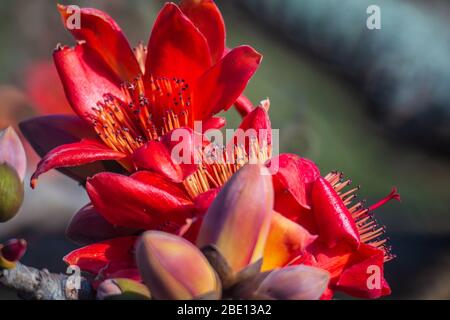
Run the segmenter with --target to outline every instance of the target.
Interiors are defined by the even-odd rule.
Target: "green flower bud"
[[[15,131],[12,127],[8,127],[0,132],[0,163],[6,163],[13,167],[19,176],[21,181],[23,181],[25,176],[27,164],[26,156],[24,148],[22,143],[19,137]]]
[[[109,279],[102,282],[99,286],[97,290],[97,299],[102,300],[147,300],[151,299],[151,295],[149,289],[143,284],[139,282],[129,279],[125,278],[116,278],[114,279]]]
[[[24,190],[23,183],[20,178],[16,170],[7,163],[2,163],[4,164],[0,164],[0,222],[5,222],[11,219],[16,215],[20,208],[22,204],[24,196]]]

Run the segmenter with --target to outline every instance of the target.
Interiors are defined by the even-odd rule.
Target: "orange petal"
[[[310,234],[305,228],[276,212],[274,212],[271,224],[269,235],[266,244],[262,269],[262,271],[270,270],[276,268],[285,266],[296,257],[302,254],[306,247],[314,241],[318,237]]]

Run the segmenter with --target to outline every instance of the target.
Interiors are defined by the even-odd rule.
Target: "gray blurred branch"
[[[17,292],[19,296],[25,299],[46,300],[79,300],[92,299],[94,295],[92,287],[86,279],[81,276],[79,289],[75,289],[71,280],[71,276],[51,273],[45,269],[41,270],[18,263],[14,269],[0,269],[0,285]]]

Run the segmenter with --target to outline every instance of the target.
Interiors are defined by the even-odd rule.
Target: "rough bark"
[[[80,300],[93,299],[94,295],[94,291],[88,281],[84,278],[80,276],[79,283],[79,288],[75,285],[73,276],[51,273],[45,269],[41,270],[31,267],[26,266],[18,262],[15,268],[11,269],[0,269],[0,285],[17,292],[19,296],[25,299],[50,300]]]

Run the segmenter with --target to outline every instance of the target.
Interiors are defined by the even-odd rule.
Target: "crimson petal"
[[[208,130],[220,129],[224,127],[226,124],[226,119],[225,119],[221,117],[211,117],[203,122],[202,127],[203,134],[204,133]]]
[[[163,175],[172,181],[178,183],[182,182],[184,179],[196,171],[198,167],[195,163],[194,154],[196,141],[196,137],[201,138],[200,136],[196,136],[191,129],[185,128],[180,128],[174,130],[162,137],[160,141],[150,141],[133,153],[133,160],[138,168],[154,171]],[[199,141],[199,146],[201,146],[201,140]]]
[[[63,260],[70,265],[76,265],[83,271],[97,275],[97,274],[106,270],[110,273],[118,272],[123,269],[131,269],[136,267],[134,260],[134,248],[137,237],[122,237],[93,244],[73,251],[64,257]]]
[[[125,81],[132,81],[140,72],[140,68],[133,52],[125,36],[120,28],[114,20],[107,14],[99,10],[91,8],[83,8],[80,12],[80,28],[67,28],[78,41],[85,41],[88,46],[97,52],[111,69],[116,73],[118,77]],[[58,5],[58,9],[61,15],[65,27],[68,27],[68,20],[73,14],[68,6]]]
[[[242,95],[235,101],[235,105],[236,109],[241,116],[244,117],[249,113],[255,108],[253,104],[246,96]]]
[[[333,247],[342,241],[346,243],[351,247],[355,249],[359,246],[360,242],[359,234],[355,223],[350,213],[339,196],[328,181],[321,177],[314,182],[312,191],[313,205],[313,211],[318,226],[320,239],[322,239],[328,246]]]
[[[38,177],[42,174],[54,168],[78,166],[102,160],[119,160],[125,158],[125,154],[113,150],[107,147],[103,144],[97,141],[89,139],[84,139],[79,142],[62,145],[52,150],[38,163],[37,168],[31,179],[31,185],[33,188],[36,186]]]
[[[213,0],[183,0],[180,4],[180,8],[203,34],[207,40],[212,58],[213,62],[217,62],[224,55],[226,33],[224,21],[220,11]]]
[[[103,101],[105,94],[110,94],[119,98],[123,99],[123,94],[120,86],[122,82],[111,70],[94,50],[87,46],[85,42],[73,48],[63,47],[56,49],[53,55],[55,64],[62,82],[66,96],[74,111],[82,118],[91,121],[91,117],[94,113],[93,109],[99,101]]]
[[[199,195],[194,199],[195,217],[186,223],[180,230],[179,235],[190,241],[194,243],[196,242],[201,225],[203,221],[203,218],[207,211],[219,192],[220,192],[220,188],[214,188]]]
[[[129,228],[146,229],[157,229],[176,228],[184,223],[186,218],[190,216],[192,207],[192,203],[182,189],[157,174],[149,172],[138,172],[130,177],[112,173],[101,173],[88,180],[86,187],[89,196],[94,207],[106,220],[115,225]]]
[[[383,265],[384,255],[383,251],[369,245],[362,243],[356,253],[352,256],[349,267],[344,270],[339,279],[336,285],[336,288],[353,296],[363,298],[368,298],[372,299],[391,294],[390,288],[384,277],[384,270]]]
[[[307,159],[301,158],[293,154],[283,154],[272,159],[268,162],[267,166],[273,166],[274,168],[278,168],[277,172],[273,175],[274,185],[278,185],[286,189],[302,207],[306,209],[311,209],[312,200],[311,195],[313,183],[320,175],[319,169],[317,167],[313,162]]]
[[[198,213],[202,216],[204,215],[220,191],[220,188],[214,188],[198,195],[194,200],[194,203]]]
[[[154,25],[148,44],[148,54],[146,60],[146,73],[148,76],[161,77],[172,77],[183,78],[189,82],[198,77],[211,66],[211,58],[207,41],[203,35],[189,19],[181,11],[178,6],[172,3],[167,3],[160,12]]]
[[[197,119],[202,120],[207,119],[213,115],[232,106],[244,90],[248,82],[259,66],[262,56],[252,48],[248,46],[241,46],[232,50],[221,60],[202,75],[196,84],[194,89],[195,105],[195,109],[194,113]]]
[[[253,130],[255,135],[259,142],[261,147],[266,145],[270,148],[272,144],[272,132],[270,119],[268,114],[266,110],[261,107],[257,107],[246,116],[245,116],[240,125],[233,139],[234,145],[244,145],[248,154],[251,150],[248,141],[244,140],[249,133]]]

